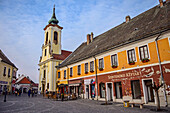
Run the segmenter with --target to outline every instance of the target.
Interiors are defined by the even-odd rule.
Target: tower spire
[[[56,19],[55,12],[55,3],[53,9],[53,14],[51,18],[48,22],[50,24],[58,24],[60,22]]]

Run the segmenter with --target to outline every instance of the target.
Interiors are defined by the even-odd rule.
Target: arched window
[[[57,44],[58,42],[58,33],[56,32],[54,32],[54,43]]]
[[[48,31],[46,34],[46,41],[45,41],[47,45],[48,39]]]

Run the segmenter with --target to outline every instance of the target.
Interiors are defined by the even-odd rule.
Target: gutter
[[[158,42],[157,42],[159,38],[161,35],[161,33],[160,33],[155,40],[157,53],[159,63],[159,67],[161,74],[161,81],[162,83],[160,84],[163,84],[164,100],[165,100],[165,107],[168,107],[167,98],[166,94],[165,85],[166,85],[163,77],[162,65],[161,64],[160,55],[159,51]]]
[[[92,57],[95,59],[95,69],[96,81],[96,89],[97,89],[96,93],[97,97],[97,102],[98,100],[98,84],[97,71],[97,61],[95,56]]]

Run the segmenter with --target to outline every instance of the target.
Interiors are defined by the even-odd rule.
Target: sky
[[[5,54],[19,69],[17,74],[23,74],[30,77],[34,82],[39,82],[39,73],[38,68],[39,59],[42,53],[41,47],[43,43],[44,39],[44,32],[43,28],[47,25],[52,15],[53,7],[55,3],[55,9],[56,17],[59,21],[59,26],[63,27],[61,39],[62,45],[62,49],[66,50],[73,51],[82,43],[86,41],[86,35],[92,32],[94,33],[94,37],[101,34],[114,27],[124,22],[127,15],[128,15],[132,18],[153,7],[159,4],[159,0],[0,0],[0,48]]]

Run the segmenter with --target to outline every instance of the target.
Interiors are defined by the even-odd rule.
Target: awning
[[[69,86],[80,86],[80,83],[76,83],[74,84],[69,84]]]

